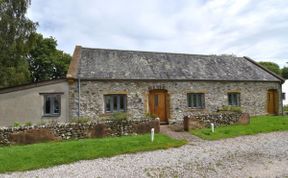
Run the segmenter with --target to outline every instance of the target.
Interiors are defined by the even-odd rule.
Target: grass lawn
[[[153,143],[151,143],[149,134],[145,135],[103,138],[101,139],[86,139],[70,141],[55,142],[18,146],[4,147],[0,148],[0,172],[21,171],[47,167],[74,162],[80,160],[85,160],[94,159],[102,157],[109,157],[121,154],[160,149],[166,149],[172,147],[179,147],[186,143],[184,140],[176,140],[161,134],[155,134],[155,139]]]
[[[237,125],[223,126],[215,128],[215,132],[213,133],[212,134],[211,129],[207,128],[202,129],[192,130],[191,131],[192,134],[204,139],[209,140],[216,140],[220,139],[227,138],[235,137],[243,135],[251,135],[259,133],[264,133],[276,131],[288,131],[288,116],[254,116],[256,117],[251,117],[250,124],[248,125]]]

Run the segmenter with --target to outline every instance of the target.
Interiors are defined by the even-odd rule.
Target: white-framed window
[[[240,106],[240,93],[234,92],[230,92],[232,93],[228,93],[228,105],[233,106]]]
[[[200,109],[204,109],[205,107],[205,97],[204,93],[188,93],[187,95],[188,107],[193,108]]]
[[[127,108],[127,96],[124,94],[111,94],[107,95],[104,95],[105,105],[105,112],[126,112]]]

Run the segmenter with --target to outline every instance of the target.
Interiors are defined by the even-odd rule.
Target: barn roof
[[[134,51],[126,50],[104,49],[92,48],[84,48],[80,46],[76,46],[67,76],[69,78],[77,78],[80,76],[81,79],[90,80],[202,80],[225,81],[273,81],[282,82],[285,80],[247,57],[239,57],[223,55],[203,55],[174,53],[158,52]]]

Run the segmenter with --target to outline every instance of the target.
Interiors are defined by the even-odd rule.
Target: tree
[[[29,80],[30,74],[28,67],[28,64],[26,60],[27,55],[33,44],[34,40],[37,23],[33,22],[26,17],[25,16],[27,9],[30,4],[30,0],[0,0],[0,80],[0,87],[2,87],[20,84],[27,82]]]
[[[36,34],[36,40],[35,44],[30,51],[27,59],[29,64],[29,68],[31,73],[31,78],[33,82],[37,82],[43,80],[49,80],[61,78],[64,78],[67,72],[69,64],[70,64],[71,56],[67,54],[62,51],[56,49],[57,43],[57,42],[53,37],[45,38],[40,34]]]
[[[288,67],[283,67],[282,70],[282,77],[286,79],[288,79]]]
[[[258,63],[268,69],[276,74],[280,75],[281,77],[281,70],[278,64],[277,64],[273,62],[258,62]]]

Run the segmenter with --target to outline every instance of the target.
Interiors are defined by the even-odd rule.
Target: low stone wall
[[[222,112],[220,113],[216,113],[204,114],[192,116],[185,116],[184,119],[183,123],[184,127],[184,130],[188,131],[190,129],[195,129],[199,128],[210,127],[211,122],[212,123],[216,126],[225,125],[229,125],[238,123],[241,124],[247,124],[250,122],[250,118],[249,114],[245,113],[231,112]]]
[[[117,136],[149,133],[152,127],[157,134],[160,130],[160,123],[158,119],[153,120],[149,119],[150,120],[139,120],[135,121],[131,120],[104,121],[97,123],[83,123],[85,124],[77,123],[68,123],[48,125],[34,126],[12,127],[4,128],[0,128],[0,146],[14,144],[21,144],[34,143],[53,140],[67,140],[71,139],[92,138],[97,137],[95,138],[110,136]]]

